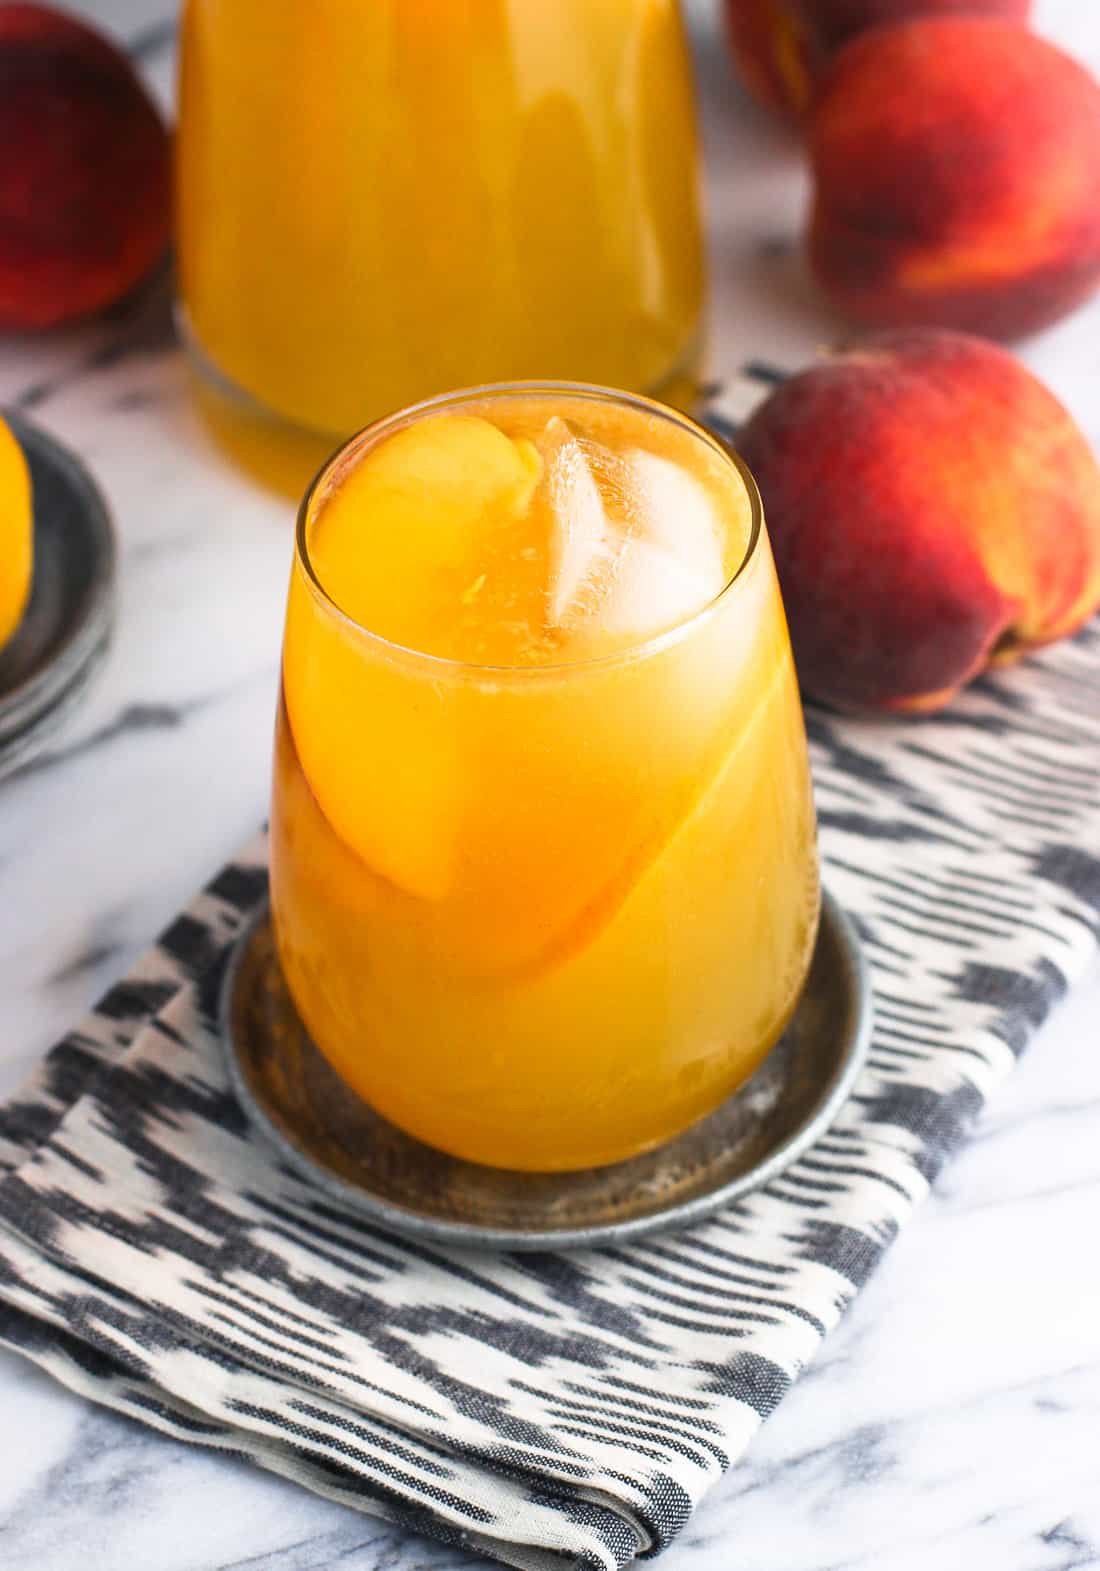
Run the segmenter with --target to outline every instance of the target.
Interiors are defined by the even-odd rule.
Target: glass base
[[[512,1172],[447,1156],[397,1129],[358,1097],[329,1066],[306,1032],[283,979],[267,907],[255,915],[238,940],[225,975],[219,1006],[220,1032],[229,1074],[242,1108],[279,1155],[331,1199],[372,1221],[407,1235],[470,1247],[518,1250],[603,1246],[700,1220],[775,1177],[829,1127],[852,1088],[869,1046],[872,1006],[868,979],[856,930],[826,890],[814,956],[802,995],[783,1036],[751,1078],[711,1113],[660,1147],[607,1167],[550,1173]]]
[[[236,464],[267,488],[298,501],[324,463],[353,432],[323,432],[296,424],[262,403],[224,374],[198,341],[181,307],[177,307],[177,328],[186,351],[197,404],[218,447]],[[699,405],[703,384],[703,347],[701,335],[696,335],[660,385],[643,390],[644,394],[690,415]],[[364,419],[363,425],[386,411],[376,411]]]

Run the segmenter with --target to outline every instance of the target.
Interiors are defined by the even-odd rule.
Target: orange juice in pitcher
[[[670,396],[688,384],[698,355],[703,289],[696,135],[690,66],[677,0],[309,0],[185,0],[182,28],[177,182],[181,319],[210,406],[224,432],[303,447],[309,463],[374,417],[456,386],[515,378],[569,378]]]

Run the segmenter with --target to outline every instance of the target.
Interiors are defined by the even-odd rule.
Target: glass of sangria
[[[802,715],[785,621],[757,490],[738,460],[695,423],[652,401],[581,385],[532,383],[486,387],[423,403],[362,431],[325,466],[301,505],[287,612],[272,818],[272,898],[277,950],[293,1000],[316,1044],[344,1080],[383,1117],[431,1146],[477,1163],[517,1170],[570,1170],[613,1163],[660,1144],[715,1108],[758,1067],[793,1012],[809,966],[820,908],[815,823]]]

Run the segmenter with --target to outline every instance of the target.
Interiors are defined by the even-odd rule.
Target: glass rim
[[[420,666],[439,674],[448,673],[496,681],[557,677],[629,663],[646,658],[678,642],[718,612],[755,559],[763,529],[763,504],[755,479],[738,452],[695,419],[652,398],[596,384],[558,380],[533,379],[479,384],[432,396],[372,421],[344,441],[324,462],[307,487],[297,512],[294,546],[295,561],[302,568],[307,585],[322,607],[350,632],[398,662]],[[715,595],[685,619],[618,650],[544,665],[478,663],[431,653],[389,638],[367,627],[343,609],[323,583],[310,558],[307,531],[315,500],[327,479],[353,449],[373,443],[429,414],[453,407],[500,397],[552,394],[631,407],[677,425],[704,443],[733,469],[744,487],[750,506],[750,533],[740,561]]]

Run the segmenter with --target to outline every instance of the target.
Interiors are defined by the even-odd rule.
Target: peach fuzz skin
[[[746,85],[761,102],[789,116],[799,118],[808,110],[816,81],[838,49],[873,26],[920,16],[942,16],[960,12],[983,13],[1025,24],[1031,11],[1031,0],[725,0],[726,21],[731,50]]]
[[[1055,47],[1015,25],[987,17],[959,16],[911,21],[873,30],[843,48],[819,87],[809,132],[815,192],[809,256],[818,281],[838,310],[868,327],[942,326],[1009,340],[1053,323],[1088,298],[1100,284],[1100,87],[1085,69]]]
[[[1079,628],[1100,604],[1100,468],[1081,432],[1056,398],[1007,352],[979,339],[946,331],[912,330],[880,335],[783,383],[756,414],[738,443],[762,493],[803,690],[842,709],[937,710],[990,663],[1007,662]]]
[[[167,250],[170,224],[171,182],[169,138],[158,111],[126,54],[94,29],[54,8],[35,4],[0,4],[0,205],[0,331],[42,332],[95,312],[126,296]]]

